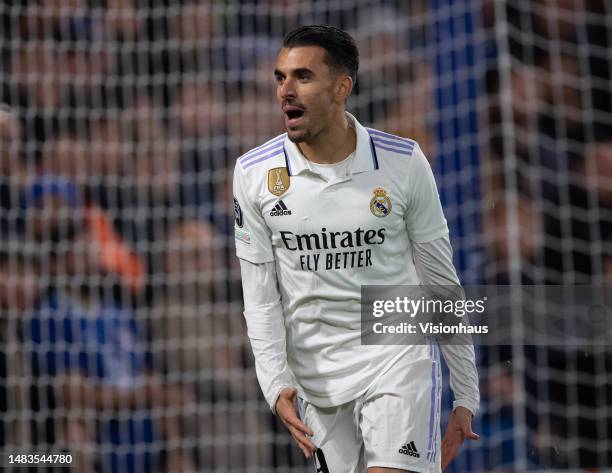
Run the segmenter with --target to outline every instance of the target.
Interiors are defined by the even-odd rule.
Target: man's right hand
[[[314,443],[307,437],[312,437],[314,433],[297,417],[296,413],[297,391],[295,388],[285,388],[280,393],[275,406],[276,413],[280,418],[291,434],[296,443],[303,452],[306,458],[311,458],[317,449]]]

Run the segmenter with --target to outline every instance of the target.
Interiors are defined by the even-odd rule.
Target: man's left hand
[[[457,454],[460,447],[465,439],[478,440],[480,436],[473,432],[471,427],[472,413],[466,408],[459,406],[451,414],[445,434],[442,440],[441,455],[441,464],[442,470],[445,470]]]

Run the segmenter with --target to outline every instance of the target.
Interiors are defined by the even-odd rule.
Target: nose
[[[279,94],[282,99],[292,98],[296,98],[295,82],[290,78],[286,78],[279,86]]]

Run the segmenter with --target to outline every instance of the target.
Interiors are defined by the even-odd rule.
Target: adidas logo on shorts
[[[279,216],[290,215],[292,214],[291,209],[290,211],[282,200],[279,200],[270,213],[270,216],[274,217],[275,216]]]
[[[399,453],[405,454],[416,458],[420,458],[420,455],[414,443],[414,441],[411,441],[399,449]]]

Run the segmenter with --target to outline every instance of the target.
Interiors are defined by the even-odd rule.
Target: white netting
[[[502,2],[491,3],[484,9],[490,24],[495,26],[495,69],[488,71],[487,86],[488,96],[486,126],[488,141],[484,165],[485,175],[483,228],[489,251],[484,280],[504,284],[602,284],[610,282],[611,190],[611,67],[609,48],[611,11],[605,2],[519,1],[506,5]],[[612,425],[609,406],[611,400],[610,353],[605,347],[514,347],[507,350],[491,350],[487,353],[489,370],[483,373],[483,394],[491,412],[487,423],[497,428],[500,449],[491,456],[495,463],[508,463],[515,456],[518,468],[535,467],[578,468],[611,466],[612,456],[609,441]]]
[[[1,62],[0,159],[1,170],[0,327],[0,451],[71,452],[81,472],[205,471],[264,472],[308,471],[285,429],[273,419],[258,390],[242,315],[239,273],[233,249],[230,177],[236,157],[282,131],[281,117],[274,102],[273,65],[283,35],[296,25],[328,22],[352,32],[362,50],[357,90],[348,107],[364,124],[418,140],[435,168],[463,281],[493,284],[579,284],[610,282],[612,271],[612,184],[610,11],[605,1],[532,1],[252,0],[248,2],[179,0],[6,0],[0,3]],[[474,427],[482,439],[465,447],[452,471],[523,471],[528,468],[592,468],[612,465],[610,353],[602,348],[567,350],[517,347],[478,349],[484,404]]]

